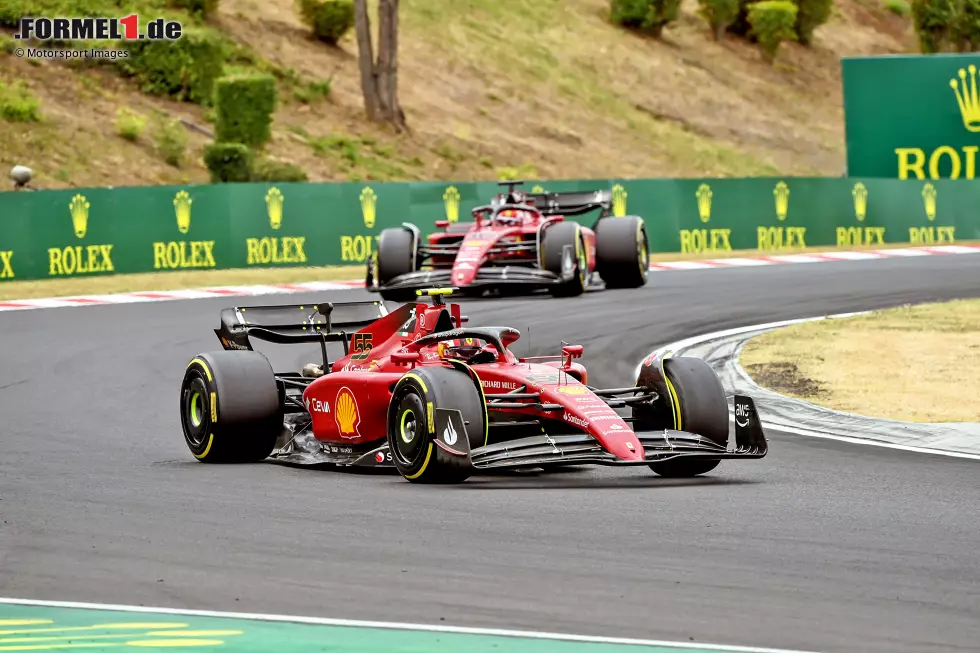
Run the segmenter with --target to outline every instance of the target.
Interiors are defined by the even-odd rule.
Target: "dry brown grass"
[[[758,383],[773,390],[830,408],[868,416],[915,422],[978,422],[980,416],[980,300],[963,300],[944,303],[909,306],[876,312],[869,315],[799,324],[769,332],[749,341],[743,349],[741,364]]]
[[[840,0],[832,19],[817,31],[813,48],[785,45],[776,67],[765,65],[754,46],[732,38],[712,42],[692,0],[685,0],[682,17],[657,41],[634,36],[608,24],[608,0],[468,0],[463,10],[458,0],[403,0],[400,74],[402,101],[413,133],[399,137],[363,122],[352,34],[334,49],[310,40],[290,0],[223,0],[215,25],[280,67],[295,69],[307,83],[333,76],[331,97],[304,105],[288,95],[278,111],[270,153],[303,166],[314,181],[353,178],[396,179],[494,179],[502,167],[518,168],[523,176],[546,178],[841,174],[845,162],[839,64],[840,56],[903,51],[912,45],[909,21],[887,13],[873,0]],[[2,77],[29,80],[49,119],[39,128],[0,122],[0,164],[25,163],[39,171],[39,187],[202,182],[208,179],[199,155],[208,137],[191,131],[192,161],[179,169],[164,164],[149,145],[130,144],[116,135],[111,121],[117,105],[146,111],[157,106],[209,131],[201,109],[140,96],[130,84],[97,70],[76,71],[51,62],[37,65],[2,54]]]

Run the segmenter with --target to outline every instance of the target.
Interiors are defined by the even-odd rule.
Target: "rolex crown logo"
[[[376,216],[377,194],[369,187],[365,187],[360,194],[360,200],[364,224],[366,228],[370,229],[374,228],[376,221]]]
[[[76,194],[71,200],[69,205],[70,213],[75,233],[78,238],[84,238],[87,232],[87,226],[90,204],[82,194]]]
[[[774,189],[775,205],[777,218],[781,221],[785,220],[788,215],[788,210],[790,191],[788,185],[783,181],[779,181]]]
[[[459,217],[460,194],[458,190],[455,186],[449,186],[443,195],[446,217],[449,222],[453,223],[458,221]]]
[[[612,205],[614,217],[622,217],[626,215],[627,200],[628,194],[624,187],[619,184],[615,184],[612,189]]]
[[[536,184],[532,187],[531,192],[533,194],[542,194],[546,192],[544,187],[539,184]]]
[[[695,194],[696,196],[699,215],[702,222],[706,223],[710,220],[711,208],[713,193],[708,184],[702,183],[698,188]]]
[[[278,188],[274,187],[269,189],[265,197],[270,225],[273,230],[278,230],[281,225],[283,214],[283,210],[284,196]]]
[[[187,192],[182,190],[177,193],[173,200],[176,216],[178,229],[180,233],[187,234],[190,228],[192,200]]]
[[[949,83],[956,97],[964,127],[971,132],[980,132],[980,97],[978,97],[977,80],[977,67],[972,64],[968,66],[969,74],[969,83],[967,79],[967,69],[959,69],[958,74],[959,80],[952,78]]]
[[[863,183],[859,182],[854,185],[852,191],[852,195],[854,203],[854,209],[856,218],[859,222],[863,222],[866,216],[867,210],[867,206],[868,192],[866,187]]]
[[[937,192],[934,186],[930,183],[926,183],[923,188],[922,195],[924,202],[924,206],[928,221],[934,221],[937,214]]]

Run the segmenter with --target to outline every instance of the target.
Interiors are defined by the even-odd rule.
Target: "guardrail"
[[[434,220],[468,221],[472,207],[485,203],[501,190],[495,182],[425,183],[264,183],[81,189],[0,193],[0,281],[206,268],[217,269],[280,266],[325,266],[363,263],[373,252],[376,235],[386,227],[414,221],[425,233],[434,229]],[[756,178],[736,179],[569,180],[527,183],[526,190],[569,191],[613,189],[615,215],[638,214],[645,219],[652,252],[715,253],[751,249],[773,252],[804,247],[947,243],[980,238],[980,181],[825,178]],[[588,225],[595,218],[587,215],[576,219]]]

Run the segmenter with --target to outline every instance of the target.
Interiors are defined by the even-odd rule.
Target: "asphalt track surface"
[[[195,463],[183,444],[178,418],[178,384],[187,362],[197,351],[215,349],[218,310],[235,299],[12,312],[1,315],[0,417],[0,594],[11,597],[462,625],[829,651],[975,651],[980,641],[980,466],[970,461],[770,433],[771,453],[761,461],[725,462],[710,476],[688,481],[664,480],[643,469],[588,468],[571,473],[473,478],[457,488],[418,487],[390,475],[343,473],[275,465],[211,466]],[[944,257],[658,273],[644,290],[594,293],[570,301],[541,298],[470,302],[463,308],[474,324],[509,324],[525,332],[519,345],[537,354],[557,352],[560,338],[583,345],[594,383],[627,384],[637,362],[653,347],[698,333],[782,319],[980,295],[980,256]],[[359,292],[253,298],[259,303],[289,303],[366,295]],[[315,357],[275,350],[272,362],[290,366]]]

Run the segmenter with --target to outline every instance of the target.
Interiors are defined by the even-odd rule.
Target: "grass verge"
[[[764,334],[749,341],[743,349],[740,363],[758,384],[778,392],[829,408],[868,416],[914,422],[980,422],[980,407],[976,400],[980,387],[980,300],[961,300],[949,302],[900,307],[860,316],[794,325]]]

